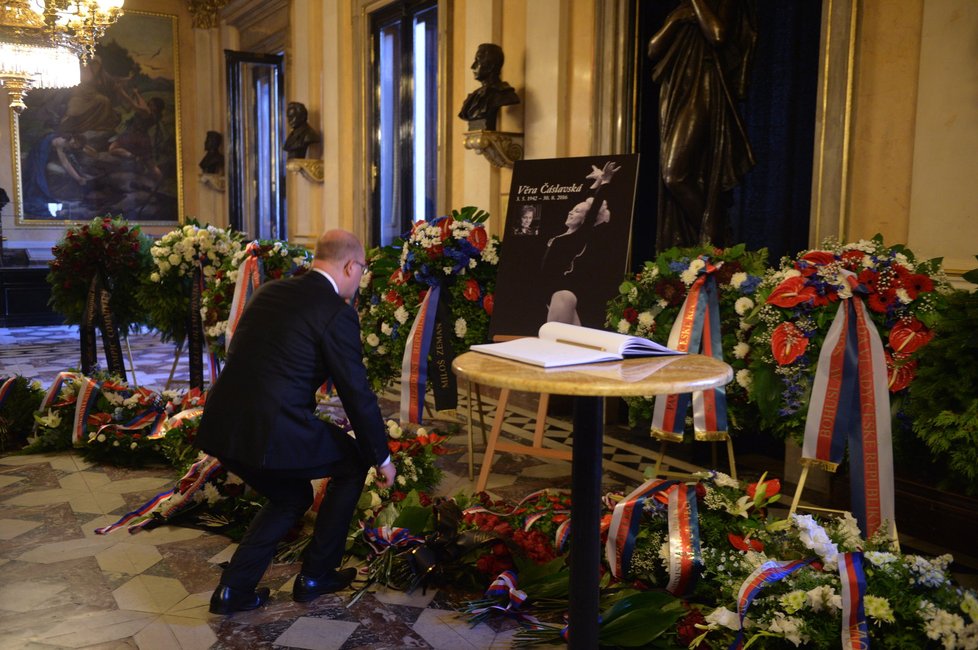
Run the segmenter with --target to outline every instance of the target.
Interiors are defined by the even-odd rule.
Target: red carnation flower
[[[493,312],[494,302],[494,294],[490,293],[483,296],[482,305],[484,310],[486,311],[487,315],[491,316]]]
[[[403,300],[399,294],[394,290],[390,290],[386,293],[384,298],[386,302],[389,302],[399,307],[403,304]]]
[[[630,323],[634,324],[638,319],[638,313],[636,309],[632,307],[626,307],[623,311],[623,317]]]
[[[783,308],[790,308],[814,300],[816,293],[813,287],[806,286],[804,277],[798,276],[794,276],[783,281],[776,287],[768,297],[766,302]]]
[[[772,353],[779,365],[788,365],[794,362],[807,348],[808,340],[799,328],[790,322],[782,322],[772,333],[772,340],[771,345]]]

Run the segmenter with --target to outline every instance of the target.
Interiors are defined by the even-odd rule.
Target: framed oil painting
[[[120,215],[130,221],[148,224],[171,224],[183,221],[177,28],[177,16],[127,11],[106,33],[97,46],[94,57],[82,69],[80,85],[64,89],[33,89],[25,99],[27,107],[18,117],[11,111],[11,126],[16,187],[15,210],[18,225],[42,225],[61,222],[86,222],[97,216]]]

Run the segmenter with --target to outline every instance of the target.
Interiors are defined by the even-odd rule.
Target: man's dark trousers
[[[351,440],[350,454],[344,461],[316,470],[284,471],[263,470],[240,465],[233,461],[221,461],[224,466],[269,500],[252,521],[220,580],[222,585],[249,593],[253,591],[273,559],[278,544],[313,503],[314,495],[310,479],[330,476],[326,494],[319,508],[312,537],[304,555],[301,573],[316,579],[339,566],[344,552],[348,527],[363,489],[368,467],[359,462]]]

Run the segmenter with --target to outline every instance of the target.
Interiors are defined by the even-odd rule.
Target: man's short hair
[[[342,262],[355,258],[360,254],[361,244],[353,234],[340,231],[327,231],[317,241],[314,254],[314,259],[323,261]]]

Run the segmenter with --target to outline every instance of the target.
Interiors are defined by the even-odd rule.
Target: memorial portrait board
[[[27,108],[18,116],[11,112],[16,188],[15,212],[19,225],[42,225],[57,222],[86,222],[97,216],[120,215],[131,222],[169,224],[182,221],[182,194],[177,27],[177,16],[129,11],[108,28],[88,63],[82,67],[80,84],[67,89],[32,89],[25,98]]]
[[[638,165],[638,154],[517,161],[514,167],[498,273],[490,335],[496,339],[517,336],[535,336],[540,325],[553,320],[603,329],[606,303],[616,295],[626,271]]]

